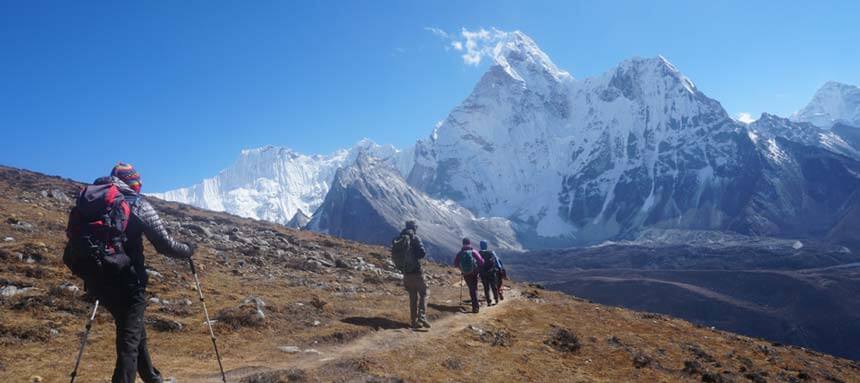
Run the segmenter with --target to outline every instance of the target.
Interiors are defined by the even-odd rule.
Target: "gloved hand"
[[[198,246],[196,243],[188,243],[187,245],[189,249],[189,252],[187,258],[191,258],[197,250]]]

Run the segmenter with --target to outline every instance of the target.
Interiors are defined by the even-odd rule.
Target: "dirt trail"
[[[427,331],[413,331],[409,329],[401,329],[379,330],[348,343],[315,349],[320,353],[311,353],[305,352],[293,354],[285,354],[283,360],[266,361],[265,366],[245,366],[231,369],[226,372],[228,382],[237,382],[244,378],[258,373],[298,368],[306,371],[310,371],[332,361],[353,359],[357,357],[390,352],[420,342],[431,342],[437,339],[445,338],[464,329],[469,325],[480,324],[506,312],[512,301],[521,300],[521,294],[517,289],[507,290],[505,295],[506,299],[491,307],[483,307],[477,315],[469,313],[458,313],[446,316],[432,322],[432,328]],[[193,375],[179,378],[179,382],[202,383],[216,383],[221,382],[220,374]]]

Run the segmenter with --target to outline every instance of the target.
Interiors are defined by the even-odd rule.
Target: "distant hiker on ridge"
[[[480,275],[486,301],[488,306],[492,306],[497,303],[502,299],[500,289],[500,284],[501,278],[500,274],[501,266],[498,258],[494,251],[488,250],[488,241],[482,240],[480,243],[480,249],[479,253],[484,260],[484,264],[480,271]],[[495,304],[493,301],[495,298]]]
[[[147,346],[147,338],[144,321],[144,312],[147,304],[146,289],[148,278],[145,267],[143,235],[149,240],[158,252],[169,257],[187,259],[193,255],[194,247],[178,242],[171,238],[159,216],[150,203],[140,194],[141,184],[139,173],[130,164],[118,163],[113,169],[110,177],[101,177],[83,190],[76,206],[70,214],[67,234],[69,241],[64,254],[64,261],[75,274],[84,278],[86,289],[109,310],[115,321],[116,329],[116,360],[112,383],[135,383],[137,373],[145,383],[159,383],[163,381],[160,372],[153,366]],[[106,223],[97,213],[94,219],[91,213],[100,207],[108,211],[110,222]],[[93,249],[97,249],[101,257],[93,258]]]
[[[480,254],[472,248],[471,242],[469,238],[462,239],[462,249],[455,257],[453,264],[460,268],[461,273],[468,287],[471,301],[472,313],[479,313],[479,303],[477,295],[477,288],[479,271],[484,266],[484,261]]]
[[[403,274],[404,286],[409,295],[410,305],[410,321],[413,331],[423,327],[428,328],[432,327],[426,318],[427,298],[427,288],[420,260],[426,257],[426,252],[420,238],[416,233],[418,227],[415,221],[410,220],[405,222],[405,227],[398,236],[392,242],[392,260],[395,265]]]

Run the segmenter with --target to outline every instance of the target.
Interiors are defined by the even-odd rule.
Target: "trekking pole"
[[[195,283],[199,298],[202,305],[209,331],[211,340],[215,351],[223,383],[227,383],[226,378],[216,340],[208,312],[202,292],[199,280],[193,260],[194,259],[189,258],[189,263]]]
[[[74,383],[76,379],[77,373],[79,366],[90,331],[99,306],[99,300],[95,300],[94,307],[92,313],[87,322],[85,326],[85,331],[84,336],[82,340],[77,358],[74,369],[70,376],[71,378],[70,383]]]
[[[463,285],[463,281],[461,281],[459,285],[460,285],[459,292],[459,300],[458,305],[462,305],[463,303],[462,295]]]

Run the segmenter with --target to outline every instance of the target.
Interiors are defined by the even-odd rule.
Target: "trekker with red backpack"
[[[461,250],[455,257],[453,264],[459,268],[464,279],[468,287],[471,301],[472,313],[479,313],[479,302],[477,296],[477,286],[479,273],[484,264],[484,260],[478,252],[473,249],[469,238],[465,238],[461,241],[463,245]]]
[[[195,247],[172,240],[162,221],[152,206],[140,193],[141,183],[140,176],[130,164],[118,163],[113,169],[110,177],[102,177],[83,189],[70,215],[67,231],[68,242],[62,259],[74,274],[84,279],[87,291],[98,299],[110,312],[116,323],[116,363],[111,383],[134,383],[138,373],[145,383],[162,383],[162,376],[152,363],[148,349],[144,320],[144,313],[147,302],[145,291],[148,279],[144,258],[143,235],[150,241],[158,252],[172,258],[191,258]]]

